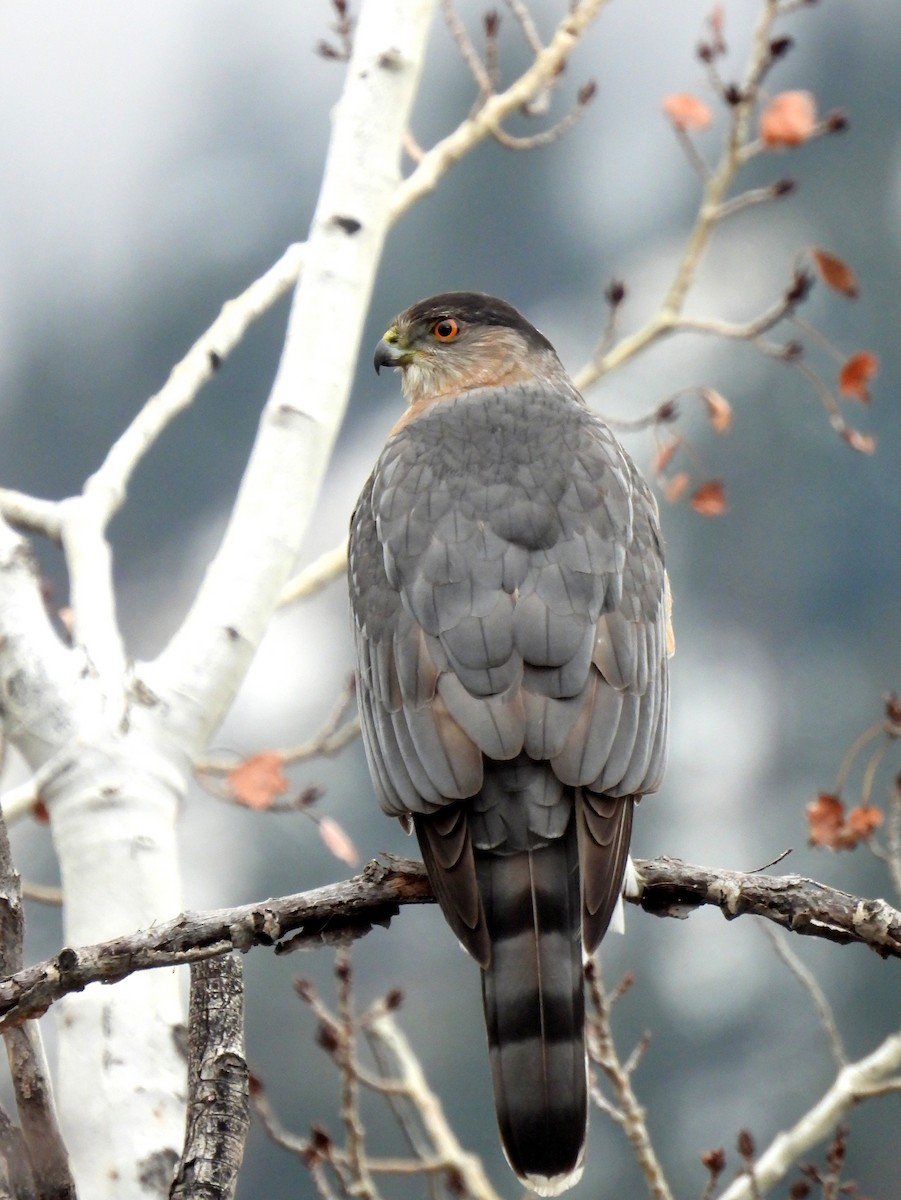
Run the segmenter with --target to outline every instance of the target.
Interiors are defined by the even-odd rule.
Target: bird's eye
[[[451,318],[445,318],[435,324],[432,331],[434,335],[438,340],[447,342],[456,338],[459,332],[459,327],[457,322]]]

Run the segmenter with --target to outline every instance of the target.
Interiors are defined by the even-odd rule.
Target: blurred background
[[[819,286],[803,313],[848,353],[868,348],[882,360],[871,413],[850,403],[848,418],[879,441],[872,459],[854,453],[832,433],[817,399],[797,373],[741,345],[681,336],[607,379],[589,398],[604,415],[634,417],[692,383],[718,388],[736,409],[732,431],[717,437],[696,400],[681,405],[694,477],[725,480],[729,512],[715,520],[663,503],[677,630],[670,771],[662,792],[640,805],[633,852],[752,870],[793,849],[778,871],[800,872],[860,894],[892,896],[887,871],[866,850],[840,856],[808,849],[804,805],[832,785],[845,747],[881,714],[883,693],[901,685],[901,541],[898,293],[901,280],[901,24],[892,5],[826,0],[783,23],[798,43],[769,79],[772,91],[801,88],[849,114],[850,132],[752,163],[740,184],[797,178],[796,195],[744,214],[721,230],[702,266],[688,311],[741,321],[781,294],[798,248],[820,245],[854,265],[863,294],[853,303]],[[314,53],[334,20],[327,2],[46,2],[0,9],[0,483],[47,497],[71,494],[220,308],[307,231],[344,67]],[[395,311],[434,291],[472,287],[508,297],[545,332],[573,372],[586,361],[605,319],[603,291],[613,276],[626,282],[623,330],[635,329],[657,307],[696,212],[699,185],[659,107],[665,94],[688,90],[715,104],[716,124],[697,139],[702,153],[716,154],[723,123],[694,52],[709,6],[701,0],[622,0],[606,9],[568,68],[555,103],[560,114],[588,78],[600,88],[584,119],[566,139],[528,155],[483,145],[392,231],[381,266],[363,348],[372,347]],[[630,909],[626,937],[604,943],[608,983],[634,969],[637,982],[615,1015],[624,1054],[647,1028],[653,1039],[635,1081],[659,1152],[677,1195],[701,1195],[701,1151],[724,1143],[731,1157],[740,1127],[762,1145],[801,1115],[834,1076],[829,1049],[808,997],[749,918],[727,925],[715,911],[664,922]],[[134,657],[154,656],[177,625],[221,534],[277,364],[286,311],[283,304],[260,323],[141,467],[113,531],[121,620]],[[407,996],[400,1018],[465,1145],[480,1154],[502,1195],[516,1195],[494,1131],[476,971],[432,909],[408,912],[360,942],[355,957],[360,1004],[397,985]],[[278,617],[214,748],[243,754],[298,742],[321,726],[353,665],[343,582]],[[233,904],[319,885],[346,876],[305,817],[238,811],[195,789],[183,814],[186,903],[192,907]],[[314,1023],[290,986],[302,974],[331,996],[331,951],[277,959],[261,950],[248,955],[248,1055],[285,1123],[302,1133],[316,1120],[338,1134],[335,1071],[314,1043]],[[400,404],[397,379],[375,376],[364,348],[350,410],[302,562],[335,544]],[[853,1057],[899,1026],[898,969],[862,949],[792,943],[822,983]],[[376,808],[358,741],[338,759],[294,772],[295,783],[326,788],[320,809],[342,823],[365,861],[384,849],[411,855],[415,848]],[[901,1198],[897,1148],[901,1099],[870,1102],[852,1118],[849,1174],[870,1197]],[[441,21],[436,23],[413,125],[426,146],[466,115],[475,89]],[[595,1112],[583,1196],[641,1196],[644,1188],[619,1130]],[[312,1196],[304,1169],[253,1131],[239,1196]],[[48,828],[31,823],[13,831],[17,863],[28,880],[55,882]],[[728,78],[739,74],[761,3],[724,3]],[[61,940],[58,913],[29,907],[29,958],[52,955]],[[500,45],[507,79],[527,58],[511,16],[503,16]],[[58,602],[65,603],[65,576],[52,549],[38,548]],[[534,18],[547,37],[564,3],[535,0]],[[650,463],[654,440],[645,432],[624,439],[639,463]],[[458,10],[478,37],[481,6],[461,0]],[[883,803],[898,762],[889,760],[874,794]],[[836,365],[818,349],[813,360],[831,381]],[[385,1183],[386,1195],[420,1195],[423,1189]]]

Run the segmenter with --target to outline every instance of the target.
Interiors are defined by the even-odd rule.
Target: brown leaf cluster
[[[884,818],[881,810],[875,807],[862,805],[846,811],[845,806],[839,796],[821,792],[807,807],[806,812],[809,828],[809,841],[811,845],[824,847],[834,850],[853,850],[860,842],[868,840],[882,823]]]
[[[689,501],[692,507],[698,514],[709,517],[722,515],[727,509],[724,482],[713,479],[704,481],[691,492],[692,479],[688,470],[680,469],[667,476],[668,470],[681,447],[688,444],[680,434],[659,443],[652,461],[652,469],[667,501],[673,504],[677,503],[690,492]],[[707,416],[714,431],[719,434],[724,434],[730,429],[733,418],[732,406],[720,392],[712,388],[697,388],[698,393],[704,404]]]

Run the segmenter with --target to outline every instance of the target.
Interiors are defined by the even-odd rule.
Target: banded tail
[[[532,848],[505,852],[474,845],[469,835],[470,815],[465,804],[449,805],[432,815],[413,817],[427,869],[441,907],[455,932],[482,968],[482,989],[496,1112],[503,1146],[510,1166],[523,1183],[541,1196],[555,1196],[573,1186],[582,1175],[588,1110],[583,951],[592,952],[602,938],[619,897],[627,858],[633,803],[632,797],[616,799],[578,789],[568,808],[559,809],[561,832],[540,839],[520,832],[506,842],[538,842]]]
[[[476,851],[476,870],[491,947],[491,959],[482,976],[484,1007],[497,1118],[506,1155],[515,1174],[540,1195],[555,1195],[573,1185],[582,1174],[587,1122],[587,1099],[580,880],[575,820],[570,820],[566,835],[536,849],[505,855]]]

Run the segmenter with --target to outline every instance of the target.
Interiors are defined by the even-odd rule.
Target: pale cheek
[[[464,372],[450,369],[446,363],[439,365],[420,361],[412,361],[403,372],[403,390],[406,397],[411,403],[461,390],[464,385]]]
[[[426,391],[431,377],[431,372],[424,371],[418,363],[412,362],[403,370],[402,385],[404,396],[412,403],[422,398]]]

